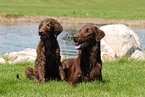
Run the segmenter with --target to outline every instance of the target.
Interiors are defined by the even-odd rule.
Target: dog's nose
[[[39,30],[39,35],[42,35],[43,32],[40,32]]]
[[[74,42],[75,41],[79,38],[75,35],[73,37]]]
[[[39,30],[39,35],[42,35],[45,31],[44,27],[41,27]]]

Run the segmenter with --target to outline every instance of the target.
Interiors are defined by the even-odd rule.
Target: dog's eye
[[[48,27],[51,27],[50,24],[47,24]]]
[[[88,29],[85,31],[88,33],[90,33],[90,30]]]
[[[89,32],[89,29],[87,29],[87,32]]]
[[[44,25],[42,24],[40,24],[39,27],[39,29]]]

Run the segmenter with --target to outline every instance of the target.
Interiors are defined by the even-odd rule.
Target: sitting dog
[[[61,79],[65,82],[67,82],[75,87],[76,86],[75,84],[82,81],[93,81],[97,80],[102,81],[102,76],[101,72],[102,66],[101,56],[100,45],[100,41],[105,35],[105,33],[97,27],[92,25],[86,25],[82,27],[79,33],[73,36],[73,40],[76,44],[75,43],[75,48],[79,50],[79,53],[78,58],[72,58],[65,60],[62,62],[63,70],[66,73],[59,74],[61,75]]]
[[[42,21],[39,26],[39,31],[40,41],[37,48],[37,57],[35,61],[35,66],[34,68],[28,67],[27,66],[25,70],[25,74],[28,78],[33,79],[35,79],[42,84],[43,83],[47,80],[52,79],[56,79],[54,78],[60,79],[59,73],[62,71],[59,72],[59,69],[63,68],[62,67],[60,60],[60,49],[58,44],[57,37],[63,30],[63,29],[59,22],[54,19],[50,18],[47,18]]]

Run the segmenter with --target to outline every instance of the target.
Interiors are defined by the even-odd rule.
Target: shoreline
[[[100,18],[82,18],[66,17],[61,17],[45,16],[30,16],[14,17],[7,17],[0,15],[0,21],[1,23],[6,22],[28,22],[41,23],[39,22],[46,18],[53,18],[59,21],[60,23],[65,24],[96,24],[100,25],[111,24],[123,24],[129,27],[136,27],[145,28],[145,20],[114,20],[116,19],[107,20]]]

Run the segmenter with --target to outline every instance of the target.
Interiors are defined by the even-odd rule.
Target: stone
[[[113,49],[103,40],[101,40],[101,57],[102,61],[111,61],[116,59],[116,55]]]
[[[115,24],[111,25],[108,25],[100,27],[100,29],[104,31],[106,36],[101,40],[101,43],[102,47],[101,45],[102,52],[106,52],[104,53],[114,58],[115,60],[117,57],[122,58],[122,57],[127,55],[128,56],[132,55],[133,51],[134,53],[136,49],[141,50],[141,45],[140,40],[136,33],[131,30],[131,29],[124,25],[120,24]],[[105,42],[102,42],[103,41]]]
[[[14,52],[4,54],[2,58],[0,58],[0,63],[9,63],[9,64],[21,62],[34,62],[37,56],[36,49],[28,48],[22,51],[16,52]],[[61,56],[61,61],[65,59],[67,59],[67,57],[63,56]]]
[[[36,55],[36,50],[31,48],[29,48],[22,51],[18,52],[7,53],[3,55],[3,59],[8,59],[8,61],[7,62],[11,64],[13,63],[24,62],[33,61],[31,62],[35,61],[37,54]]]
[[[143,51],[137,50],[131,55],[132,56],[128,59],[132,59],[133,58],[134,59],[145,60],[145,57]]]
[[[11,52],[13,53],[8,53],[4,54],[2,58],[5,59],[6,62],[10,63],[14,61],[18,58],[18,56],[17,52]]]
[[[1,58],[0,59],[0,64],[5,64],[6,63],[5,59]]]

